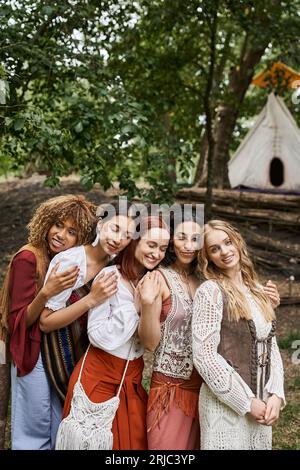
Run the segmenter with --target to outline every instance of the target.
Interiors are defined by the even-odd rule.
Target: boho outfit
[[[86,324],[83,317],[67,327],[45,335],[40,331],[38,319],[30,328],[26,328],[25,315],[28,306],[35,297],[37,289],[37,263],[36,255],[29,251],[24,251],[16,256],[11,266],[12,289],[11,296],[12,302],[9,320],[11,335],[10,348],[12,357],[16,367],[12,366],[12,449],[37,450],[54,449],[57,430],[61,420],[62,408],[69,378],[75,366],[88,343],[83,341]],[[84,247],[73,247],[55,256],[50,263],[45,279],[46,282],[55,264],[60,261],[59,271],[63,271],[76,264],[80,267],[80,271],[75,286],[62,292],[48,300],[46,307],[56,311],[81,298],[78,292],[83,291],[87,293],[89,289],[82,289],[86,275],[86,261]]]
[[[87,313],[76,320],[67,326],[43,335],[42,352],[46,371],[53,387],[57,393],[62,405],[64,404],[68,387],[69,380],[75,366],[86,350],[88,345],[87,328]],[[87,261],[84,246],[81,245],[70,249],[56,255],[51,262],[45,280],[46,281],[56,263],[60,261],[59,271],[64,271],[73,266],[78,265],[79,269],[79,273],[75,285],[71,288],[65,290],[53,297],[46,304],[46,308],[56,311],[71,305],[87,295],[90,291],[92,280],[85,284],[86,275]]]
[[[44,450],[54,448],[56,431],[60,420],[60,405],[45,374],[40,350],[41,340],[41,333],[38,320],[27,329],[26,322],[26,312],[28,307],[34,299],[42,283],[46,270],[41,268],[45,261],[40,260],[39,251],[30,245],[26,245],[15,256],[11,264],[9,274],[9,284],[10,304],[9,315],[10,345],[10,352],[12,359],[11,373],[12,389],[11,419],[12,427],[12,450]],[[43,402],[40,399],[41,392],[44,398]]]
[[[132,342],[132,338],[138,326],[139,317],[135,307],[133,295],[124,284],[116,266],[111,266],[103,269],[101,273],[115,271],[118,276],[118,292],[105,302],[89,311],[88,318],[88,336],[91,343],[82,372],[81,383],[89,400],[95,403],[101,403],[115,396],[119,387],[128,356],[129,356],[129,363],[124,382],[120,394],[120,403],[112,426],[114,450],[142,450],[147,448],[146,431],[146,411],[147,395],[141,384],[143,367],[143,357],[144,349],[136,337],[134,346],[129,354]],[[69,415],[74,386],[78,378],[83,357],[75,368],[70,380],[63,416]]]
[[[134,341],[135,337],[133,337],[131,346],[122,376],[118,389],[117,394],[105,401],[98,403],[90,401],[81,383],[81,378],[86,358],[91,345],[90,344],[82,360],[78,379],[74,386],[69,415],[62,420],[59,427],[56,440],[56,450],[112,450],[113,442],[112,424],[115,418],[116,412],[120,403],[120,395],[129,364],[129,358],[131,350],[134,345]]]
[[[193,329],[193,354],[195,366],[205,381],[201,388],[199,400],[199,411],[201,427],[201,449],[272,449],[272,427],[260,424],[249,414],[252,397],[256,397],[265,401],[272,393],[285,400],[283,385],[283,370],[282,361],[275,337],[275,322],[266,321],[250,291],[245,292],[245,296],[251,309],[252,319],[248,321],[243,319],[230,322],[228,316],[226,296],[216,281],[206,281],[198,289],[194,300]]]
[[[148,448],[154,450],[199,450],[199,438],[198,399],[202,380],[193,366],[191,325],[193,301],[182,287],[178,273],[169,268],[160,268],[159,270],[164,277],[171,292],[170,297],[163,302],[161,317],[161,340],[154,353],[153,372],[148,402],[147,417],[147,426]]]

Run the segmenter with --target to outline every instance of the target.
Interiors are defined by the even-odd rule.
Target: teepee
[[[251,188],[266,189],[270,190],[273,189],[288,191],[300,191],[300,131],[296,123],[284,102],[281,98],[273,93],[268,96],[267,103],[259,115],[254,125],[236,151],[229,163],[229,180],[232,188],[243,186]]]

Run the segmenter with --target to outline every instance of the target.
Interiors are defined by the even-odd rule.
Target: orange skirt
[[[132,361],[130,360],[120,395],[120,404],[118,409],[112,426],[113,438],[113,450],[147,450],[146,419],[147,395],[141,383],[144,363],[142,357]],[[126,363],[126,360],[112,355],[98,348],[91,346],[87,355],[81,378],[81,382],[86,394],[90,400],[96,403],[101,403],[111,398],[117,394],[118,389]],[[83,357],[76,366],[71,376],[63,412],[63,417],[69,415],[74,386],[78,378]]]

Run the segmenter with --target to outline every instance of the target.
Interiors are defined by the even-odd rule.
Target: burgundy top
[[[35,298],[37,289],[36,278],[36,269],[37,265],[35,256],[30,250],[24,250],[15,256],[10,269],[9,286],[10,303],[9,316],[10,344],[10,350],[12,358],[17,368],[17,376],[21,377],[31,372],[36,364],[40,353],[41,333],[38,320],[28,328],[26,326],[25,317],[27,308]]]
[[[171,294],[162,302],[162,308],[160,318],[160,323],[162,323],[165,321],[170,310],[172,305],[172,301]]]

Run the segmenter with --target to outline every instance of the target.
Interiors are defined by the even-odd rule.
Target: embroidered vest
[[[230,366],[234,368],[251,389],[255,395],[262,399],[264,387],[268,380],[270,375],[271,342],[276,330],[276,320],[272,321],[272,327],[267,337],[261,340],[257,338],[256,328],[253,320],[240,319],[238,322],[234,321],[230,322],[226,295],[221,288],[223,300],[223,316],[221,326],[220,339],[220,343],[218,347],[218,353],[227,361]],[[261,373],[261,383],[257,385],[257,373],[258,367],[264,368],[265,373]],[[258,357],[258,344],[260,341],[263,346],[263,357]]]
[[[185,290],[180,283],[178,274],[170,268],[160,268],[159,270],[166,280],[171,293],[171,307],[166,319],[161,325],[161,339],[159,345],[154,353],[153,370],[164,374],[164,375],[176,378],[181,378],[186,380],[190,378],[193,370],[192,347],[192,339],[191,326],[193,301],[189,297]]]

